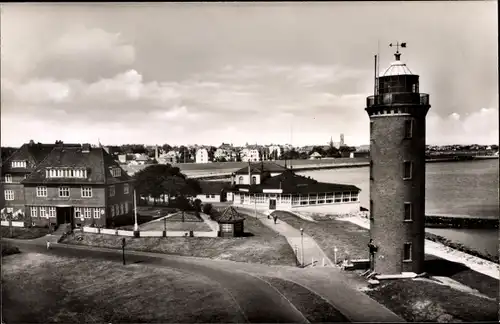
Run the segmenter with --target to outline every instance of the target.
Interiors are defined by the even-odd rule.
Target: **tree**
[[[318,146],[314,146],[310,152],[309,151],[309,155],[310,155],[316,152],[320,154],[321,156],[325,156],[326,154],[323,148],[323,147]]]
[[[285,153],[281,156],[283,160],[284,159],[291,160],[295,159],[299,159],[300,158],[300,154],[294,149],[296,148],[292,148],[291,150],[284,152]]]
[[[167,153],[172,150],[172,147],[168,144],[164,144],[163,143],[162,148],[165,153]]]
[[[172,186],[169,187],[167,184],[173,181],[175,183],[181,183],[185,186],[185,175],[181,173],[179,168],[173,167],[169,164],[153,164],[136,173],[134,177],[136,191],[143,196],[150,196],[154,198],[154,202],[163,195],[168,193],[170,198],[171,193],[175,194],[178,190],[171,190]],[[174,189],[180,188],[180,185]]]

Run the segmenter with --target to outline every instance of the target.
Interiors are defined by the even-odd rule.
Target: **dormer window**
[[[46,171],[46,177],[49,178],[87,178],[87,170],[85,169],[62,168],[47,168]]]
[[[26,161],[12,161],[11,163],[11,167],[14,168],[26,168],[27,164],[26,165]]]
[[[121,168],[115,168],[117,167],[111,169],[111,173],[113,177],[120,177],[121,175]]]

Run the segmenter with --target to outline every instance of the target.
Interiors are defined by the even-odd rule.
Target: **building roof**
[[[245,217],[240,214],[233,206],[229,206],[222,212],[220,216],[217,217],[217,222],[220,223],[234,223],[244,221]]]
[[[47,156],[35,169],[27,178],[22,181],[23,184],[110,184],[132,180],[131,177],[122,169],[120,177],[112,177],[111,168],[122,168],[104,148],[91,148],[88,153],[82,152],[82,147],[71,147],[57,146]],[[46,168],[59,168],[57,167],[80,168],[86,168],[88,176],[86,179],[78,178],[46,178]]]
[[[236,185],[236,191],[240,188],[246,188],[253,193],[261,193],[266,189],[281,189],[283,194],[295,194],[318,193],[331,192],[354,191],[360,192],[362,190],[353,185],[319,182],[316,180],[295,174],[292,170],[288,169],[279,175],[266,179],[260,185]]]
[[[202,181],[204,180],[200,181],[199,182],[201,189],[201,193],[204,194],[221,194],[222,190],[231,188],[231,183],[226,181]]]
[[[80,144],[49,144],[35,143],[32,141],[29,143],[24,144],[9,157],[5,161],[2,165],[2,173],[17,173],[15,172],[27,173],[32,172],[35,167],[38,164],[49,155],[49,154],[56,146],[71,147],[80,147]],[[26,168],[11,168],[11,161],[26,161]]]
[[[271,162],[266,162],[251,163],[250,165],[251,173],[254,174],[260,174],[264,172],[269,172],[273,173],[278,172],[282,172],[286,170],[286,168],[278,164]],[[248,165],[236,171],[235,174],[248,174]]]
[[[393,61],[390,65],[381,76],[387,76],[406,75],[413,75],[413,74],[410,70],[406,65],[406,64],[399,60]]]

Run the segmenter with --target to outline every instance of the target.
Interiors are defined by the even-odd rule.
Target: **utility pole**
[[[301,238],[301,250],[302,248],[301,255],[301,262],[303,268],[304,266],[304,250],[303,233],[304,229],[302,228],[300,228]]]
[[[123,265],[126,265],[125,256],[125,248],[126,242],[125,238],[122,238],[122,257]]]
[[[137,212],[136,195],[136,191],[134,188],[134,222],[135,220],[134,227],[134,232],[137,232],[139,230],[137,218]]]

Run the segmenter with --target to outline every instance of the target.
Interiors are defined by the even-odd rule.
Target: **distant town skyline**
[[[51,143],[56,141],[97,143],[98,139],[105,145],[138,144],[157,144],[184,145],[197,143],[218,146],[223,142],[241,146],[246,143],[308,145],[326,145],[332,136],[335,142],[343,132],[346,145],[357,146],[369,144],[369,119],[364,110],[367,96],[373,93],[373,57],[380,48],[380,73],[394,60],[389,42],[402,41],[408,43],[401,56],[412,72],[420,75],[420,92],[429,93],[432,108],[427,118],[427,145],[465,144],[498,145],[498,78],[497,3],[492,1],[477,2],[420,2],[242,3],[56,4],[30,3],[2,4],[1,11],[2,51],[1,88],[1,146],[18,146],[30,140]]]

